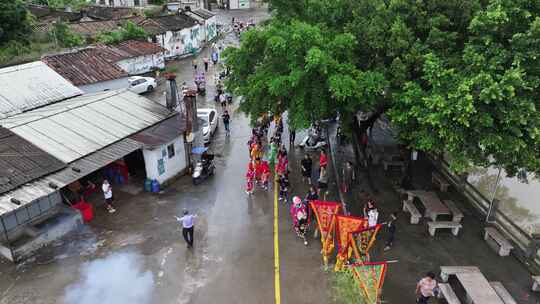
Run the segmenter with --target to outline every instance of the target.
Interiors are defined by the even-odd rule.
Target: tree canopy
[[[19,39],[24,40],[25,35],[31,31],[31,16],[26,9],[25,5],[22,0],[0,0],[0,45],[15,39]]]
[[[523,0],[442,0],[420,1],[392,0],[311,0],[298,1],[268,0],[275,17],[266,24],[243,34],[239,48],[227,50],[226,61],[233,73],[227,86],[245,97],[240,108],[255,117],[266,111],[288,112],[294,126],[306,126],[312,121],[339,113],[346,122],[350,122],[357,111],[371,112],[371,124],[381,115],[387,116],[403,142],[412,148],[435,153],[448,153],[455,169],[460,170],[471,164],[502,166],[510,175],[521,169],[540,173],[540,121],[538,87],[540,83],[540,2]],[[363,132],[352,123],[354,132]]]

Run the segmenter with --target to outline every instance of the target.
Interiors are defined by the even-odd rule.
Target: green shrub
[[[357,283],[353,276],[353,274],[350,270],[346,269],[346,270],[338,272],[333,273],[332,282],[332,296],[335,304],[372,304],[374,303],[368,303],[367,301],[361,292]]]

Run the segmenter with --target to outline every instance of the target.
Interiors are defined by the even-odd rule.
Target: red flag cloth
[[[338,243],[338,254],[342,255],[346,254],[350,244],[352,240],[352,234],[357,233],[361,231],[367,227],[367,219],[365,218],[350,216],[340,215],[336,215],[336,231]]]
[[[341,206],[338,202],[328,202],[315,200],[310,202],[310,206],[314,213],[317,220],[318,225],[321,232],[327,232],[330,228],[332,217],[338,213]]]

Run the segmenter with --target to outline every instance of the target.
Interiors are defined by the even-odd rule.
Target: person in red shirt
[[[254,162],[255,176],[256,183],[259,184],[261,181],[263,172],[262,167],[262,162],[260,158],[256,158]]]
[[[268,186],[271,173],[270,168],[268,161],[263,160],[260,165],[262,174],[261,177],[262,182],[262,186],[264,190],[268,190]]]
[[[327,155],[326,154],[324,150],[321,150],[319,161],[320,165],[320,167],[322,167],[326,168],[328,161]]]

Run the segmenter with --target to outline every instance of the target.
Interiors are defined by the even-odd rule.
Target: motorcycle
[[[195,164],[192,176],[193,184],[196,185],[203,181],[210,176],[214,175],[215,171],[215,167],[213,161],[214,155],[207,153],[208,147],[195,147],[191,152],[196,155],[200,153],[200,159]]]
[[[321,128],[318,124],[314,124],[308,131],[308,135],[303,139],[299,146],[302,148],[309,150],[314,150],[321,149],[325,147],[327,143],[325,138],[322,134],[322,132]]]
[[[206,85],[205,76],[203,75],[198,75],[195,77],[195,81],[194,81],[197,87],[197,92],[202,95],[204,95],[206,90]]]

